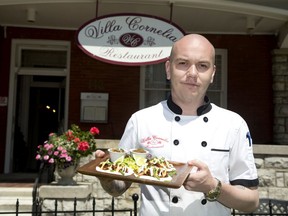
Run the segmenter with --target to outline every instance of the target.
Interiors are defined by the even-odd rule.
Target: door
[[[39,164],[35,159],[37,148],[37,146],[47,140],[49,133],[53,132],[57,133],[62,131],[65,106],[65,89],[62,85],[65,81],[65,77],[43,76],[31,76],[28,75],[24,76],[18,76],[18,83],[21,84],[17,86],[16,116],[13,156],[13,172],[19,172],[23,173],[32,172],[37,172],[39,168]]]
[[[41,40],[12,39],[11,57],[10,78],[9,82],[8,109],[5,156],[4,173],[19,172],[33,172],[37,171],[38,167],[35,157],[37,145],[42,144],[50,132],[57,130],[60,126],[66,129],[68,121],[68,105],[70,65],[70,42],[67,41]],[[50,104],[51,110],[47,109]],[[55,110],[55,113],[49,113]]]

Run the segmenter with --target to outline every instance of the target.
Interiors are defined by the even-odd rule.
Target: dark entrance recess
[[[27,141],[24,140],[22,133],[25,129],[18,126],[24,124],[16,124],[14,142],[13,172],[24,173],[34,173],[38,172],[40,163],[35,160],[37,146],[47,140],[49,133],[53,132],[57,133],[61,128],[64,117],[65,89],[60,87],[65,77],[41,76],[33,76],[33,83],[38,83],[38,85],[27,86],[29,89],[29,111],[24,115],[29,115],[27,124],[28,129],[27,136]],[[22,107],[17,106],[16,122],[19,122],[18,116]],[[21,94],[21,89],[17,88],[17,94],[20,98]],[[17,103],[19,98],[17,97]]]

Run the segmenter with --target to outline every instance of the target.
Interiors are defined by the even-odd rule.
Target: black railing
[[[132,199],[134,203],[133,208],[123,209],[115,209],[114,206],[114,197],[112,197],[111,205],[111,209],[105,209],[97,210],[96,207],[96,198],[92,198],[91,200],[92,204],[92,208],[90,209],[82,210],[78,210],[77,207],[77,202],[78,202],[77,198],[74,198],[73,209],[64,211],[58,209],[58,201],[56,198],[54,204],[54,209],[52,210],[46,211],[42,211],[42,201],[38,198],[35,200],[34,207],[31,211],[19,211],[21,203],[20,204],[18,200],[17,199],[15,207],[15,211],[0,212],[0,215],[15,215],[15,216],[28,214],[26,215],[40,216],[43,214],[47,214],[56,216],[59,214],[68,213],[71,215],[77,216],[79,214],[83,215],[85,213],[92,216],[96,215],[96,213],[102,213],[107,212],[111,213],[111,216],[112,216],[116,215],[114,214],[120,212],[124,213],[127,212],[127,215],[133,216],[137,216],[137,204],[139,197],[136,193],[132,195]]]
[[[260,199],[260,203],[258,208],[255,212],[251,213],[245,213],[237,212],[237,211],[233,209],[232,211],[232,215],[235,216],[278,216],[287,216],[288,214],[288,201],[283,200],[269,199]]]
[[[114,197],[112,197],[111,204],[111,208],[107,209],[97,210],[96,207],[96,198],[91,198],[92,206],[91,204],[91,209],[81,210],[77,210],[77,198],[74,198],[73,209],[64,211],[58,209],[58,201],[56,198],[54,204],[54,209],[49,211],[42,211],[42,201],[38,197],[35,201],[35,208],[31,211],[19,211],[21,203],[17,199],[15,207],[15,211],[0,212],[0,215],[15,215],[15,216],[27,214],[27,215],[40,216],[43,214],[47,214],[56,216],[65,213],[76,216],[81,213],[82,216],[85,212],[90,216],[94,216],[98,213],[104,213],[106,212],[111,213],[112,216],[119,212],[123,213],[127,212],[127,215],[133,216],[137,216],[137,205],[139,198],[138,194],[133,194],[132,196],[133,204],[134,202],[133,208],[123,209],[119,210],[114,208]],[[261,199],[259,208],[255,212],[251,213],[244,213],[236,211],[232,209],[231,216],[288,216],[288,201],[271,199]]]
[[[54,179],[54,173],[53,175],[54,170],[54,166],[50,165],[48,165],[42,162],[40,165],[38,175],[35,179],[34,182],[32,193],[32,212],[34,212],[37,210],[34,208],[38,207],[36,205],[36,201],[38,198],[38,188],[40,183],[49,183],[53,181]]]

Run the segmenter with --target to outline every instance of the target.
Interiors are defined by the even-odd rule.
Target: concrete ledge
[[[283,156],[288,156],[288,145],[275,145],[271,144],[267,145],[259,144],[253,144],[253,148],[254,154],[261,155],[266,155]]]
[[[114,148],[118,146],[119,140],[114,140],[104,139],[106,140],[102,139],[98,139],[96,140],[97,146],[97,148],[103,149]]]
[[[79,183],[78,181],[77,185],[66,186],[62,185],[58,185],[54,182],[52,182],[52,183],[48,185],[44,185],[40,186],[39,191],[39,197],[47,199],[51,198],[56,199],[54,198],[59,198],[63,199],[67,198],[72,199],[76,197],[79,198],[85,198],[89,197],[92,192],[92,184],[90,183]]]

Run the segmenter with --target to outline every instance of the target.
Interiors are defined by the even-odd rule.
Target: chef
[[[187,163],[195,168],[190,174],[182,186],[177,189],[141,184],[141,200],[140,215],[182,216],[186,215],[201,216],[226,216],[231,215],[231,208],[246,212],[253,212],[257,207],[259,203],[257,171],[254,162],[252,142],[248,126],[243,118],[236,113],[219,107],[210,102],[206,94],[208,87],[212,83],[216,71],[215,60],[215,48],[203,35],[191,34],[183,37],[173,45],[170,57],[165,65],[167,78],[171,83],[171,94],[168,99],[148,108],[138,111],[132,115],[127,124],[123,135],[120,141],[119,147],[124,149],[143,148],[147,150],[153,155],[159,157],[164,157],[169,160]],[[126,191],[130,187],[131,182],[106,179],[100,179],[102,187],[113,196],[118,196]],[[96,151],[96,157],[103,157],[104,152]]]

